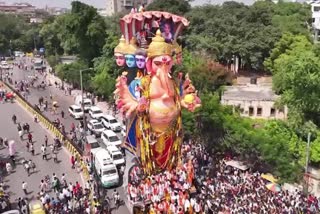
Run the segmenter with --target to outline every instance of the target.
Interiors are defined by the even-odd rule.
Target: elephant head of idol
[[[127,48],[127,45],[123,35],[122,36],[119,41],[119,44],[115,47],[114,51],[115,61],[116,59],[116,64],[121,67],[124,66],[126,61],[125,60],[125,56],[124,54]]]
[[[150,44],[147,53],[148,51],[148,56],[146,66],[148,73],[152,76],[156,76],[160,81],[162,88],[166,91],[170,90],[168,86],[172,78],[171,73],[171,69],[173,64],[172,53],[172,45],[165,42],[165,40],[161,35],[161,34],[160,30],[158,30],[155,37],[153,38],[151,43]]]

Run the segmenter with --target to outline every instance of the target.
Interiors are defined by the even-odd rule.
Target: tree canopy
[[[179,15],[182,15],[190,11],[191,7],[189,3],[191,1],[187,0],[155,0],[147,6],[147,10],[151,11],[153,10],[164,11]]]

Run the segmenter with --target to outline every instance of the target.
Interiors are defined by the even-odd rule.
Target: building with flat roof
[[[272,89],[272,85],[268,81],[260,80],[257,77],[255,80],[249,79],[248,83],[244,84],[244,79],[240,80],[242,81],[242,85],[226,86],[225,90],[221,98],[221,104],[226,105],[232,106],[240,111],[241,116],[254,118],[269,119],[281,119],[283,120],[287,119],[287,113],[288,111],[287,107],[277,108],[275,105],[276,100],[280,98],[280,96],[275,94]]]
[[[29,17],[34,17],[36,13],[36,7],[28,3],[19,3],[9,4],[11,5],[4,3],[6,2],[0,2],[0,13],[4,13],[15,14],[21,15]]]

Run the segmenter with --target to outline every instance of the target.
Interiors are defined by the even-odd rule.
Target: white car
[[[75,105],[71,105],[68,110],[70,115],[71,116],[75,118],[75,119],[79,119],[83,118],[84,113],[83,112],[81,108],[79,106]]]
[[[101,119],[101,120],[103,124],[107,129],[111,129],[111,130],[116,132],[117,131],[121,131],[121,127],[120,123],[116,120],[116,118],[111,115],[103,114],[100,119]]]
[[[10,68],[7,62],[5,61],[1,61],[1,69],[9,69]]]
[[[113,162],[116,166],[120,166],[125,165],[125,160],[122,153],[118,148],[118,147],[111,145],[107,147],[107,151],[108,151],[110,155],[113,160]]]
[[[83,96],[80,95],[76,96],[75,100],[75,104],[79,106],[82,106],[82,102],[83,100],[84,111],[87,113],[91,107],[92,106],[92,102],[91,99],[85,98],[87,97],[81,97]]]
[[[106,146],[115,145],[113,146],[118,146],[122,144],[121,140],[119,138],[113,131],[109,130],[104,130],[106,131],[103,131],[101,137],[103,142]]]
[[[92,132],[90,133],[93,134],[97,137],[100,137],[102,132],[106,129],[105,128],[102,123],[95,119],[91,120],[90,120],[87,125],[88,129]]]
[[[124,125],[122,126],[121,127],[121,134],[124,139],[126,136],[126,126]]]
[[[96,106],[92,106],[91,108],[90,106],[89,112],[89,116],[90,114],[91,118],[96,119],[100,119],[101,116],[102,118],[103,113],[101,109],[100,108]]]

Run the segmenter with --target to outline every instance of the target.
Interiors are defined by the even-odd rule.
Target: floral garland
[[[142,89],[142,96],[147,100],[149,104],[144,112],[139,114],[136,129],[137,138],[137,142],[139,142],[140,153],[141,163],[145,173],[149,175],[163,171],[165,169],[171,170],[172,168],[176,166],[180,159],[181,155],[182,133],[182,124],[181,111],[177,117],[170,126],[168,126],[167,130],[155,139],[153,133],[150,122],[149,114],[150,104],[150,90],[151,76],[147,75],[142,78],[141,83]],[[153,151],[150,146],[150,142],[154,141],[157,143],[165,143],[168,137],[172,137],[173,142],[172,147],[168,149],[169,155],[166,162],[160,167],[155,164]],[[179,92],[179,90],[174,81],[175,93],[175,100],[177,109],[181,110]]]

